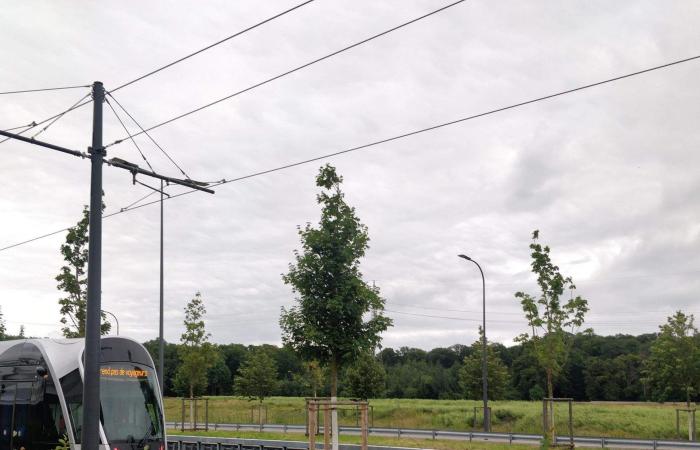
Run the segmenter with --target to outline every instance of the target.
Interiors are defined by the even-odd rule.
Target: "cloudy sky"
[[[430,348],[474,341],[481,312],[481,281],[477,268],[455,256],[464,252],[480,262],[487,277],[488,338],[508,344],[526,329],[514,291],[537,292],[529,267],[529,237],[536,228],[564,273],[572,276],[591,308],[587,324],[601,334],[652,332],[673,310],[700,311],[700,181],[699,172],[700,61],[693,61],[330,159],[344,177],[346,197],[369,228],[372,246],[362,264],[364,277],[380,287],[395,326],[384,334],[384,346]],[[238,177],[700,54],[700,3],[688,1],[496,1],[470,0],[342,54],[153,131],[152,136],[192,178],[206,180]],[[295,226],[319,220],[314,178],[321,161],[218,187],[215,195],[196,193],[165,202],[166,339],[177,342],[182,331],[183,307],[196,291],[202,292],[208,311],[208,328],[215,342],[280,343],[279,307],[292,305],[295,297],[280,279],[299,244]],[[0,23],[0,91],[89,84],[100,79],[108,90],[295,5],[291,1],[129,2],[110,3],[6,1]],[[448,4],[440,1],[317,1],[113,94],[143,126],[154,125]],[[89,200],[89,162],[20,142],[0,143],[1,248],[74,225]],[[144,340],[158,335],[159,207],[152,205],[104,219],[103,307],[119,317],[122,333]],[[11,333],[23,323],[31,336],[59,336],[56,277],[63,262],[59,251],[65,232],[0,252],[0,304]],[[81,89],[0,96],[0,129],[11,128],[61,112],[90,91]],[[91,107],[69,113],[40,136],[47,141],[84,151],[90,143]],[[105,213],[115,212],[150,193],[121,170],[104,167]],[[178,177],[178,169],[142,135],[136,139],[156,171]],[[127,140],[108,149],[108,155],[145,165],[134,146]],[[110,110],[105,108],[105,143],[126,136]]]

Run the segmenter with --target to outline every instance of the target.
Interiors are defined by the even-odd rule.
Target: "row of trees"
[[[628,401],[700,401],[700,336],[692,323],[693,317],[679,312],[667,320],[658,334],[601,336],[586,331],[572,336],[571,350],[554,379],[553,396],[571,397],[577,400]],[[379,398],[479,399],[481,395],[481,344],[476,342],[469,346],[458,344],[428,351],[416,348],[384,348],[373,357],[363,357],[339,373],[338,391],[341,396]],[[195,395],[244,395],[259,399],[270,395],[291,396],[327,396],[331,393],[328,372],[316,362],[306,363],[290,348],[270,345],[250,346],[240,344],[212,345],[215,362],[206,372],[194,391]],[[507,347],[495,343],[488,346],[489,397],[493,399],[540,400],[546,393],[546,372],[538,361],[535,348],[529,342]],[[182,353],[179,345],[169,343],[166,347],[165,372],[166,395],[190,395],[189,388],[177,379]],[[259,395],[245,387],[247,382],[256,386],[255,380],[260,380],[259,385],[266,386]],[[156,339],[144,344],[156,357],[158,344]]]

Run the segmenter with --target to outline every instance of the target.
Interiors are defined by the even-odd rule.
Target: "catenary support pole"
[[[93,108],[93,121],[92,144],[89,150],[91,157],[91,178],[89,224],[88,282],[87,291],[87,306],[85,330],[83,405],[82,438],[82,450],[98,450],[100,442],[99,428],[100,424],[100,375],[99,370],[100,360],[101,310],[101,255],[102,213],[102,168],[105,151],[102,144],[102,108],[104,100],[104,88],[101,82],[97,81],[92,85]]]
[[[164,392],[164,245],[163,238],[164,216],[163,214],[164,194],[163,190],[164,186],[163,180],[161,180],[160,187],[160,289],[159,330],[159,368],[158,373],[159,379],[159,383],[162,395]]]

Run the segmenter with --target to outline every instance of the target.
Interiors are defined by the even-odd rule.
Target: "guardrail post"
[[[436,440],[436,436],[437,434],[436,430],[433,430],[432,432],[432,436],[433,440]]]
[[[511,433],[509,433],[509,444],[512,444],[513,438],[513,434]]]
[[[657,450],[657,441],[655,440],[653,440],[653,450]]]
[[[369,428],[368,419],[368,404],[369,403],[365,402],[360,405],[361,412],[360,410],[361,427],[362,425],[361,436],[361,450],[367,450],[368,446],[368,426]]]
[[[324,450],[330,450],[331,446],[330,440],[331,438],[331,431],[332,427],[331,420],[331,413],[330,404],[326,404],[324,410]]]
[[[601,439],[601,448],[605,448],[605,439],[603,436]]]

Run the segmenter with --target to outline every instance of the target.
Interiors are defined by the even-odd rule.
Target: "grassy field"
[[[656,439],[675,439],[675,404],[637,403],[632,404],[598,403],[575,403],[573,409],[573,419],[574,434],[581,436],[630,437]],[[480,402],[463,400],[434,400],[378,399],[369,401],[373,409],[371,426],[380,427],[469,431],[473,429],[474,406],[479,406]],[[537,434],[542,432],[542,406],[541,402],[516,401],[491,401],[493,431]],[[258,423],[258,403],[235,397],[209,397],[209,423]],[[305,423],[304,398],[273,397],[264,401],[267,412],[262,414],[266,424],[294,424],[301,425]],[[182,416],[180,399],[165,398],[167,421],[180,421]],[[566,405],[557,405],[555,413],[559,434],[566,432]],[[354,426],[357,420],[356,411],[348,410],[339,413],[341,425]],[[681,434],[687,438],[687,416],[681,415]],[[198,413],[201,422],[205,415],[201,407]],[[477,428],[482,425],[477,412]]]
[[[443,440],[399,439],[379,437],[372,436],[368,440],[369,445],[380,445],[385,446],[408,447],[421,449],[452,450],[531,450],[538,448],[527,445],[511,445],[499,443],[471,442]],[[225,432],[221,431],[211,432],[186,432],[182,433],[174,430],[168,430],[168,436],[179,435],[189,435],[213,437],[233,437],[246,439],[262,439],[279,440],[300,441],[309,442],[304,437],[298,433],[238,432]],[[340,443],[360,444],[360,436],[340,436]]]

